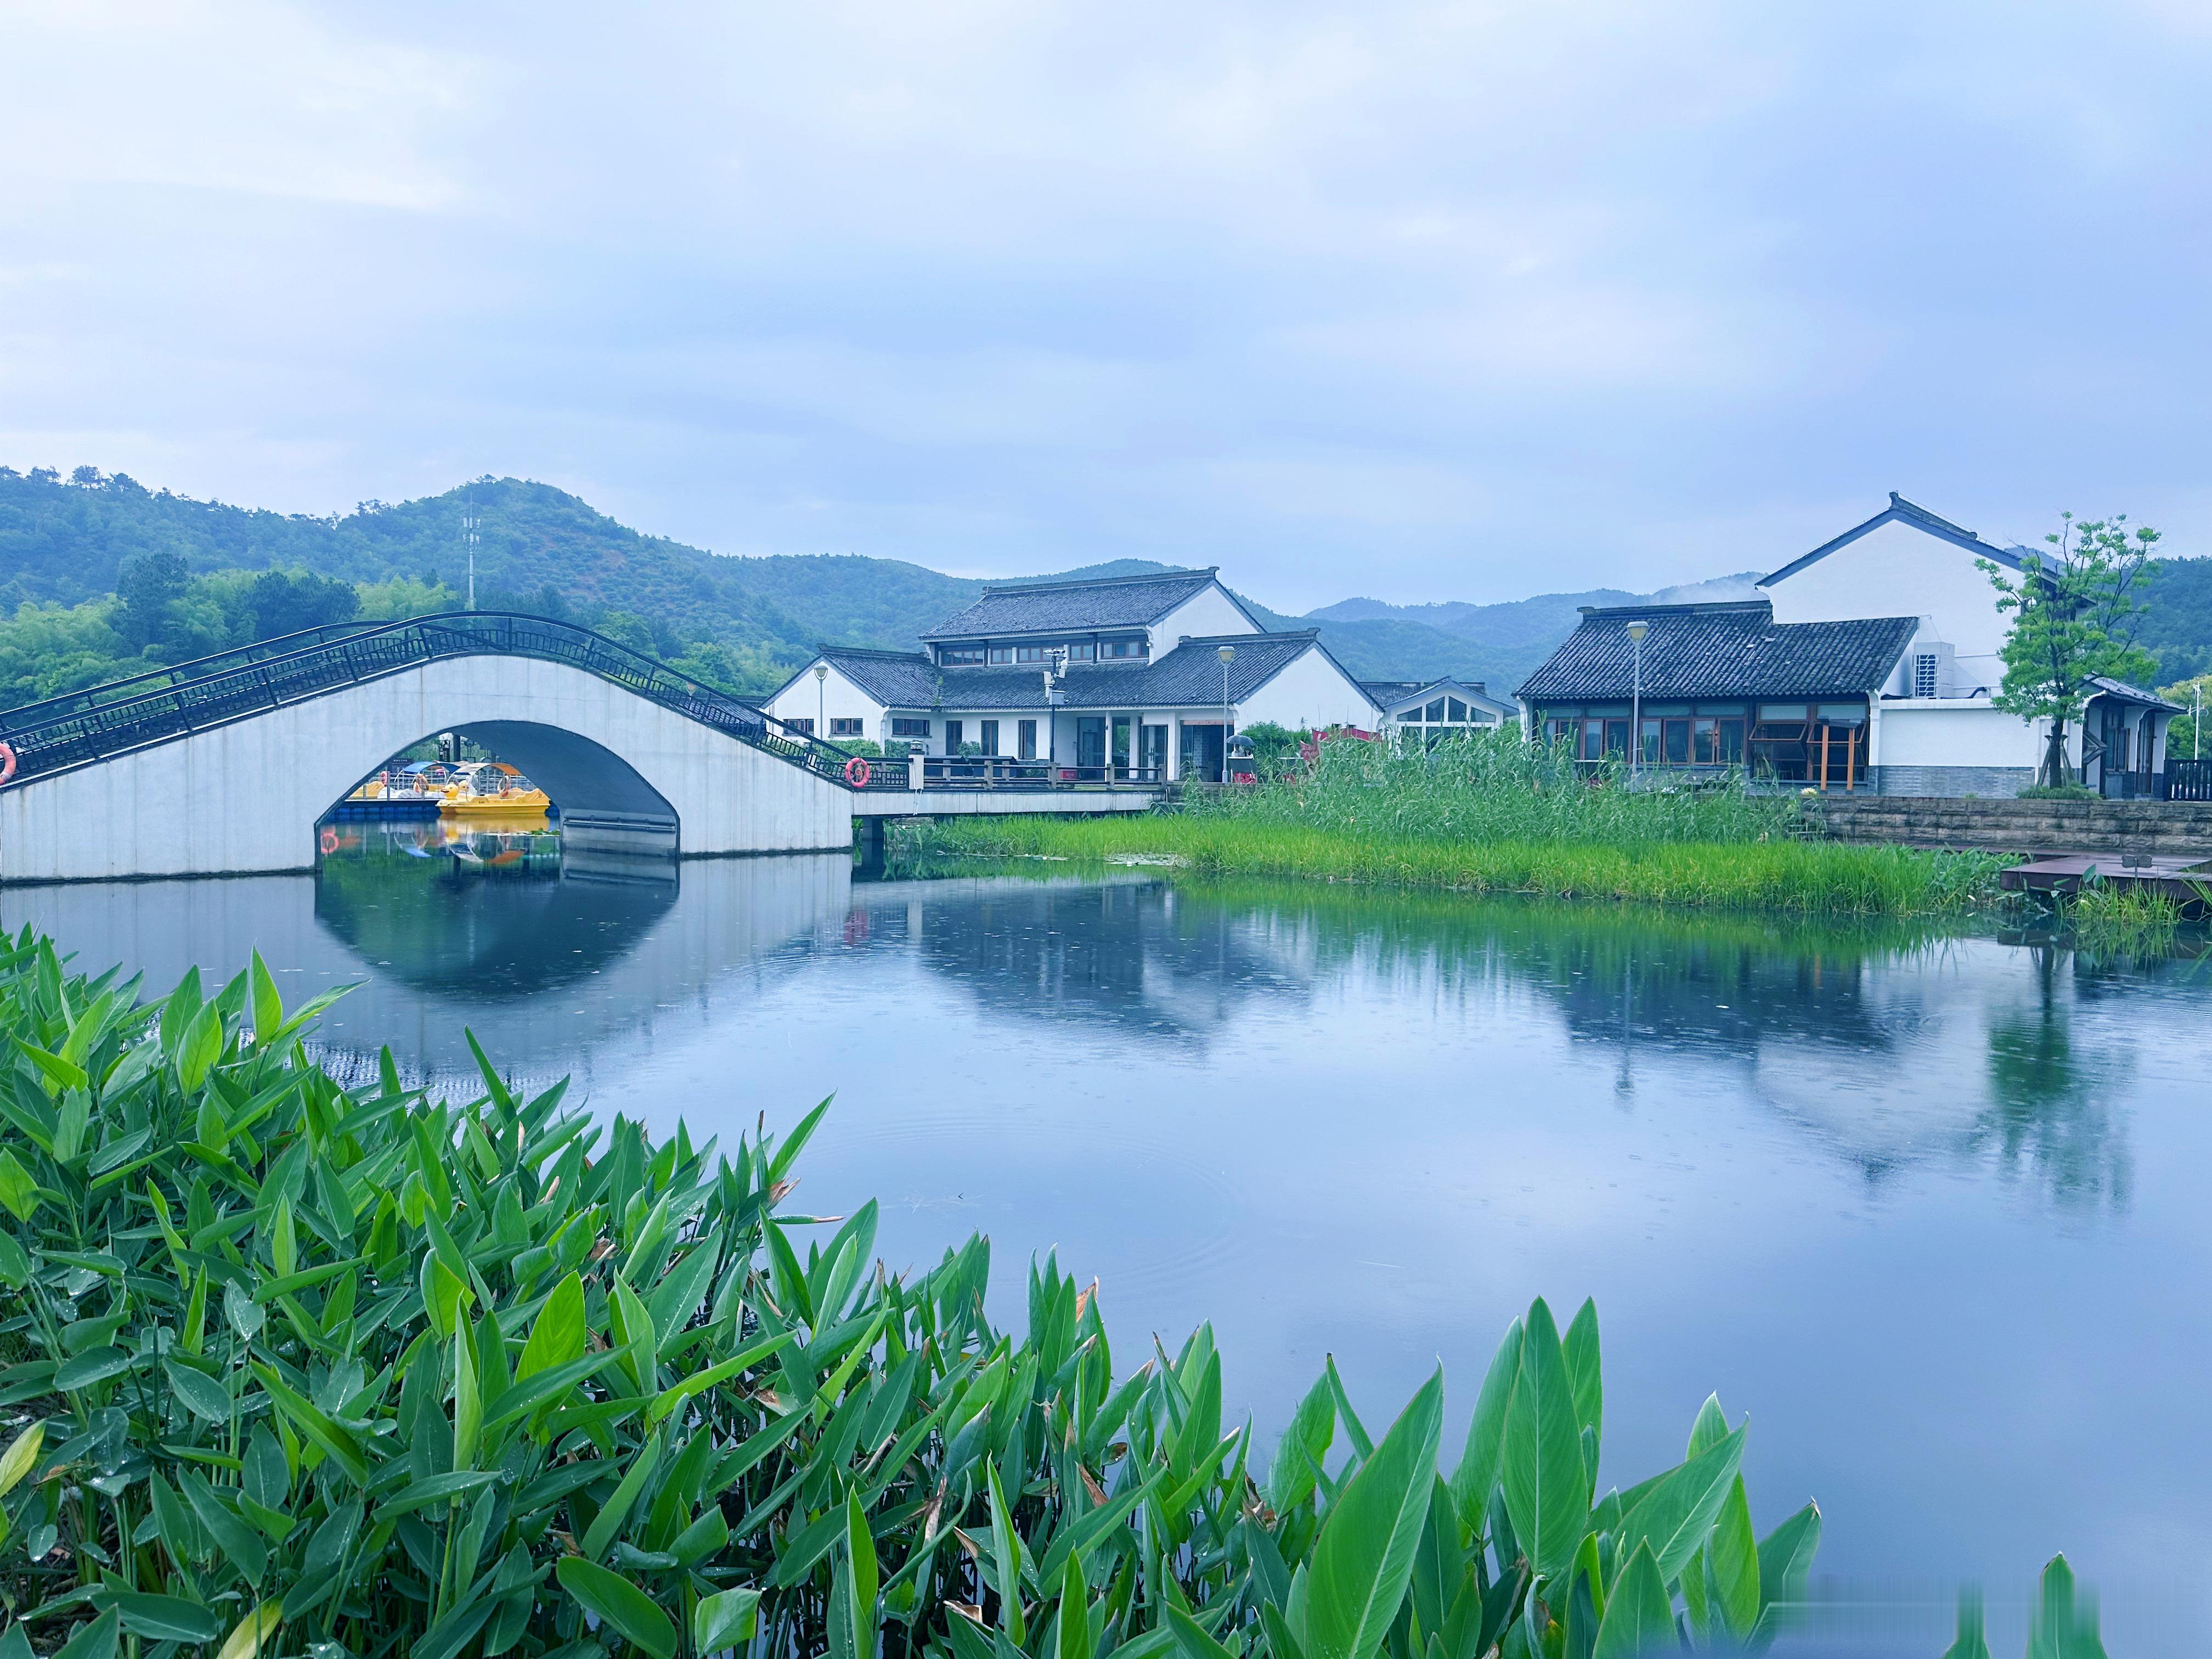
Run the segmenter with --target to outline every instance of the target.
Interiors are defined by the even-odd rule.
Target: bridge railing
[[[563,663],[587,672],[844,787],[847,752],[793,729],[744,700],[695,680],[605,636],[571,623],[517,613],[471,611],[420,617],[385,624],[313,629],[0,714],[0,736],[15,753],[19,781],[141,749],[443,658],[494,653]]]

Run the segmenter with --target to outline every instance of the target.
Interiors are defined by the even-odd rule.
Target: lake
[[[1746,1468],[1761,1530],[1814,1495],[1827,1517],[1819,1568],[1931,1656],[1947,1640],[1951,1586],[1980,1578],[2001,1616],[2060,1548],[2100,1592],[2115,1655],[2202,1653],[2212,1634],[2198,1565],[2212,1550],[2205,1172],[2212,1167],[2212,964],[2197,954],[2104,958],[2053,942],[1170,878],[1142,868],[1088,875],[1054,864],[951,878],[861,882],[842,857],[567,867],[544,857],[422,855],[380,830],[352,830],[318,877],[20,890],[0,896],[7,925],[46,928],[87,967],[126,962],[163,990],[191,963],[228,975],[258,945],[289,999],[360,980],[323,1024],[324,1058],[365,1075],[383,1043],[418,1078],[466,1079],[465,1028],[526,1083],[569,1076],[592,1109],[732,1138],[836,1095],[791,1206],[827,1215],[878,1196],[890,1266],[919,1266],[975,1230],[994,1241],[1001,1319],[1017,1316],[1024,1261],[1047,1249],[1101,1291],[1123,1364],[1211,1319],[1224,1351],[1229,1399],[1248,1407],[1267,1446],[1331,1352],[1370,1420],[1387,1418],[1440,1360],[1459,1426],[1504,1326],[1540,1292],[1565,1321],[1585,1295],[1597,1297],[1607,1356],[1606,1483],[1625,1485],[1676,1458],[1705,1394],[1754,1419]]]

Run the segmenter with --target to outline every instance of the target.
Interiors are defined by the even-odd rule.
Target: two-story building
[[[2030,550],[1997,545],[1893,493],[1884,511],[1777,569],[1759,581],[1760,599],[1723,604],[1586,609],[1577,631],[1521,688],[1517,697],[1531,734],[1569,744],[1580,760],[1627,757],[1632,721],[1643,764],[1692,769],[1746,766],[1757,778],[1893,794],[2011,796],[2033,782],[2049,735],[2048,721],[2025,720],[1994,706],[2009,619],[1978,560],[2021,571]],[[2068,762],[2087,785],[2112,797],[2153,794],[2164,765],[2165,729],[2179,709],[2142,689],[2106,679],[2068,733]]]
[[[1268,632],[1209,568],[1085,580],[1028,583],[989,588],[973,605],[925,633],[919,653],[828,646],[763,704],[774,717],[832,740],[865,738],[940,757],[969,756],[1033,763],[1081,781],[1220,779],[1229,737],[1237,730],[1268,722],[1291,728],[1377,724],[1377,704],[1320,642],[1317,631]]]

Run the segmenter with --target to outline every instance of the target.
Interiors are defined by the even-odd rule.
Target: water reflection
[[[1708,1389],[1759,1419],[1752,1458],[1762,1526],[1814,1492],[1829,1515],[1828,1569],[2021,1583],[2057,1548],[2106,1583],[2212,1548],[2195,1474],[2212,1455],[2193,1381],[2212,1361],[2197,1287],[2212,1268],[2197,1173],[2211,1162],[2212,997],[2201,959],[2089,956],[2057,941],[1239,884],[1172,883],[1149,871],[860,882],[842,857],[705,861],[644,880],[570,856],[553,868],[361,854],[306,878],[38,890],[0,894],[6,921],[45,926],[88,963],[129,962],[164,986],[191,963],[227,974],[258,943],[292,994],[359,979],[324,1031],[334,1060],[364,1067],[386,1042],[418,1074],[469,1073],[464,1026],[532,1087],[568,1073],[595,1108],[728,1136],[840,1096],[804,1165],[805,1207],[828,1214],[880,1196],[882,1250],[896,1267],[981,1229],[1009,1266],[1053,1245],[1073,1270],[1102,1278],[1118,1343],[1217,1321],[1236,1396],[1272,1434],[1331,1350],[1363,1398],[1401,1399],[1439,1358],[1464,1383],[1530,1295],[1597,1296],[1607,1324],[1607,1468],[1623,1475],[1674,1456]],[[2202,1651],[2212,1626],[2194,1601],[2180,1616],[2194,1646],[2133,1640],[2131,1653]]]

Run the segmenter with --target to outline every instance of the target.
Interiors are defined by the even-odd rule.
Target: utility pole
[[[475,558],[480,520],[474,512],[472,489],[465,499],[463,525],[467,575],[467,609],[472,611],[476,610]]]
[[[1648,622],[1638,618],[1628,623],[1626,630],[1632,640],[1633,654],[1632,715],[1630,737],[1631,781],[1632,788],[1639,775],[1641,744],[1640,715],[1640,669],[1642,644],[1648,632]]]

